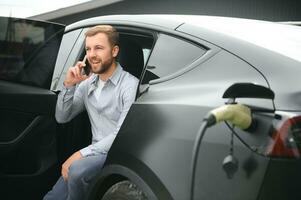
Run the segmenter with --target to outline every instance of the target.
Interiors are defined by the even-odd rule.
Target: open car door
[[[0,123],[0,177],[1,199],[41,199],[45,192],[57,177],[57,159],[56,122],[54,117],[56,101],[56,94],[49,90],[56,60],[62,37],[64,33],[65,26],[58,24],[21,19],[0,17]]]

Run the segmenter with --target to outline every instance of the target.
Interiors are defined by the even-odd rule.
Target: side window
[[[151,49],[153,45],[154,40],[152,36],[150,35],[145,34],[141,33],[127,32],[121,30],[120,33],[120,51],[117,59],[118,61],[124,69],[126,71],[127,71],[133,75],[140,79],[146,62],[150,54]]]
[[[146,71],[142,82],[147,83],[152,80],[166,76],[174,73],[190,64],[195,60],[203,55],[207,50],[188,41],[177,38],[164,34],[160,34],[148,61]]]
[[[64,34],[60,47],[58,55],[56,62],[51,85],[51,90],[57,90],[62,88],[58,87],[61,85],[64,80],[66,72],[71,65],[73,65],[74,60],[72,60],[72,63],[68,63],[68,59],[73,56],[74,57],[70,59],[75,59],[74,54],[70,53],[75,50],[76,52],[80,48],[82,41],[78,42],[78,40],[81,36],[83,41],[83,38],[82,29],[77,29]],[[61,75],[65,74],[64,75],[64,76]]]
[[[50,88],[51,78],[64,29],[64,26],[61,25],[22,19],[0,17],[0,26],[1,30],[0,35],[0,79],[45,88]]]

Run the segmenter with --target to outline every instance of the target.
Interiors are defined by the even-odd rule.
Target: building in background
[[[300,0],[291,0],[287,1],[283,0],[184,0],[151,0],[153,1],[145,0],[94,0],[77,5],[30,17],[30,18],[42,20],[48,20],[65,24],[69,24],[82,19],[103,15],[120,14],[190,14],[222,16],[246,18],[273,21],[301,21]]]

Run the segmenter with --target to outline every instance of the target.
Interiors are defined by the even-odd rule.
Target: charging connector
[[[210,112],[214,117],[215,119],[215,123],[208,124],[207,126],[211,126],[222,121],[227,121],[234,125],[235,126],[240,128],[244,130],[249,128],[250,127],[252,123],[252,119],[251,110],[250,108],[242,104],[227,104],[229,105],[224,105],[215,109]]]

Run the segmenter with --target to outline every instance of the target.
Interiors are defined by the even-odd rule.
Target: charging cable
[[[189,199],[193,200],[194,196],[194,192],[195,176],[198,154],[201,144],[203,138],[208,127],[210,127],[220,122],[225,121],[229,122],[230,123],[234,126],[238,127],[244,130],[249,128],[252,124],[252,118],[251,109],[248,107],[242,104],[228,104],[219,107],[209,112],[203,120],[203,122],[196,136],[196,139],[194,145],[192,154],[191,181],[190,194],[191,198]]]

